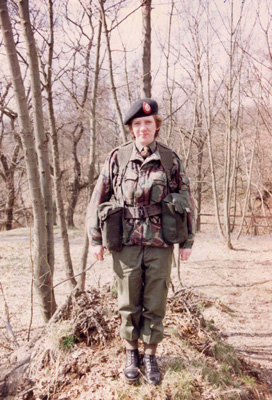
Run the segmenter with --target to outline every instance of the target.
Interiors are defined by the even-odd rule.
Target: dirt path
[[[207,319],[213,319],[215,323],[227,338],[228,343],[232,345],[246,357],[252,361],[259,364],[270,373],[272,386],[272,259],[272,238],[268,236],[264,237],[243,237],[238,241],[233,241],[235,251],[226,249],[215,236],[200,234],[197,238],[195,251],[190,261],[182,266],[182,280],[184,285],[204,294],[210,298],[217,300],[217,304],[203,312]]]
[[[215,325],[222,331],[228,342],[250,360],[261,365],[271,376],[272,385],[272,249],[272,238],[268,236],[264,237],[242,237],[238,242],[232,241],[236,250],[232,251],[225,248],[216,235],[206,234],[198,234],[191,259],[181,265],[181,279],[183,285],[196,291],[215,301],[214,305],[204,311],[205,318],[214,320]],[[27,230],[18,230],[12,233],[0,232],[0,257],[1,281],[9,307],[13,327],[19,339],[25,338],[30,319],[30,273],[29,250],[30,242]],[[106,284],[114,287],[114,280],[111,265],[111,256],[107,255],[104,262],[97,262],[88,274],[87,281],[87,288],[102,286]],[[73,231],[71,241],[72,255],[76,273],[78,268],[81,252],[82,241],[80,232]],[[62,252],[60,239],[56,239],[56,257],[55,284],[65,279],[65,275],[62,269]],[[68,284],[64,283],[56,288],[56,297],[59,304],[63,302],[69,290]],[[35,299],[33,327],[36,328],[43,325],[38,308],[38,303]],[[172,270],[172,281],[176,289],[180,285],[176,268]],[[4,343],[5,335],[5,329],[0,321],[0,343]],[[3,302],[1,297],[0,306],[0,315],[3,315]],[[0,346],[0,354],[8,350]],[[89,259],[89,264],[94,260]]]

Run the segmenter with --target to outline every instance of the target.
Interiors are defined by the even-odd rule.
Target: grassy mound
[[[131,386],[126,383],[122,373],[124,365],[124,350],[119,334],[119,317],[117,311],[117,302],[115,293],[100,291],[84,292],[77,290],[71,294],[50,323],[44,335],[36,344],[32,353],[28,376],[15,399],[90,400],[101,399],[140,400],[170,400],[174,399],[195,400],[232,400],[269,399],[265,385],[261,383],[255,370],[238,357],[235,352],[220,336],[215,327],[204,319],[201,310],[210,304],[190,291],[182,289],[169,298],[167,314],[165,321],[165,337],[158,349],[158,361],[163,374],[163,380],[160,386],[154,387],[146,382],[143,372],[138,384]]]

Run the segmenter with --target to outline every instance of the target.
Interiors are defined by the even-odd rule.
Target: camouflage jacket
[[[118,178],[120,174],[117,155],[119,147],[113,150],[107,157],[93,192],[90,202],[88,206],[86,224],[91,245],[102,245],[102,239],[97,212],[97,207],[104,202],[110,201],[113,197],[115,201],[120,202],[120,193],[122,193],[123,201],[126,206],[144,206],[161,203],[169,192],[166,173],[161,163],[161,157],[155,140],[150,146],[152,154],[145,159],[143,159],[135,143],[121,183],[121,191],[118,188]],[[170,247],[164,241],[162,235],[162,230],[161,215],[156,215],[147,217],[143,219],[126,219],[124,229],[126,235],[123,239],[123,244],[164,247]],[[188,191],[189,197],[191,204],[191,211],[188,216],[188,224],[189,238],[179,247],[186,248],[191,248],[194,240],[194,232],[195,220],[194,203],[190,192],[189,181],[185,174],[184,168],[180,159],[177,154],[173,151],[173,164],[171,172],[171,191],[180,192],[184,190]]]

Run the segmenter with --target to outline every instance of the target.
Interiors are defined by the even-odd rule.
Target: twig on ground
[[[34,277],[34,266],[32,254],[32,250],[31,233],[31,225],[30,228],[30,237],[29,241],[30,245],[30,252],[31,270],[31,310],[30,321],[29,323],[27,340],[29,343],[30,338],[31,326],[32,326],[33,318],[33,295]]]
[[[62,284],[66,282],[72,278],[74,278],[81,275],[93,267],[97,261],[97,260],[95,261],[87,268],[79,273],[72,276],[67,279],[64,280],[58,283],[54,286],[53,285],[53,289]]]
[[[5,319],[1,318],[2,319],[4,323],[9,337],[13,343],[16,348],[20,347],[19,346],[15,336],[12,329],[10,321],[8,305],[5,297],[3,288],[1,282],[0,283],[0,290],[1,290],[4,302],[5,315]]]

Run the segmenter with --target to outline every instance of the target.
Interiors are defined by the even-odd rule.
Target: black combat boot
[[[138,348],[134,350],[126,350],[126,363],[124,371],[124,376],[128,383],[134,383],[138,380],[140,375],[139,366],[140,364]]]
[[[144,354],[143,361],[145,369],[145,374],[147,381],[151,384],[156,385],[160,383],[162,378],[157,362],[156,357],[157,356],[153,355]]]

